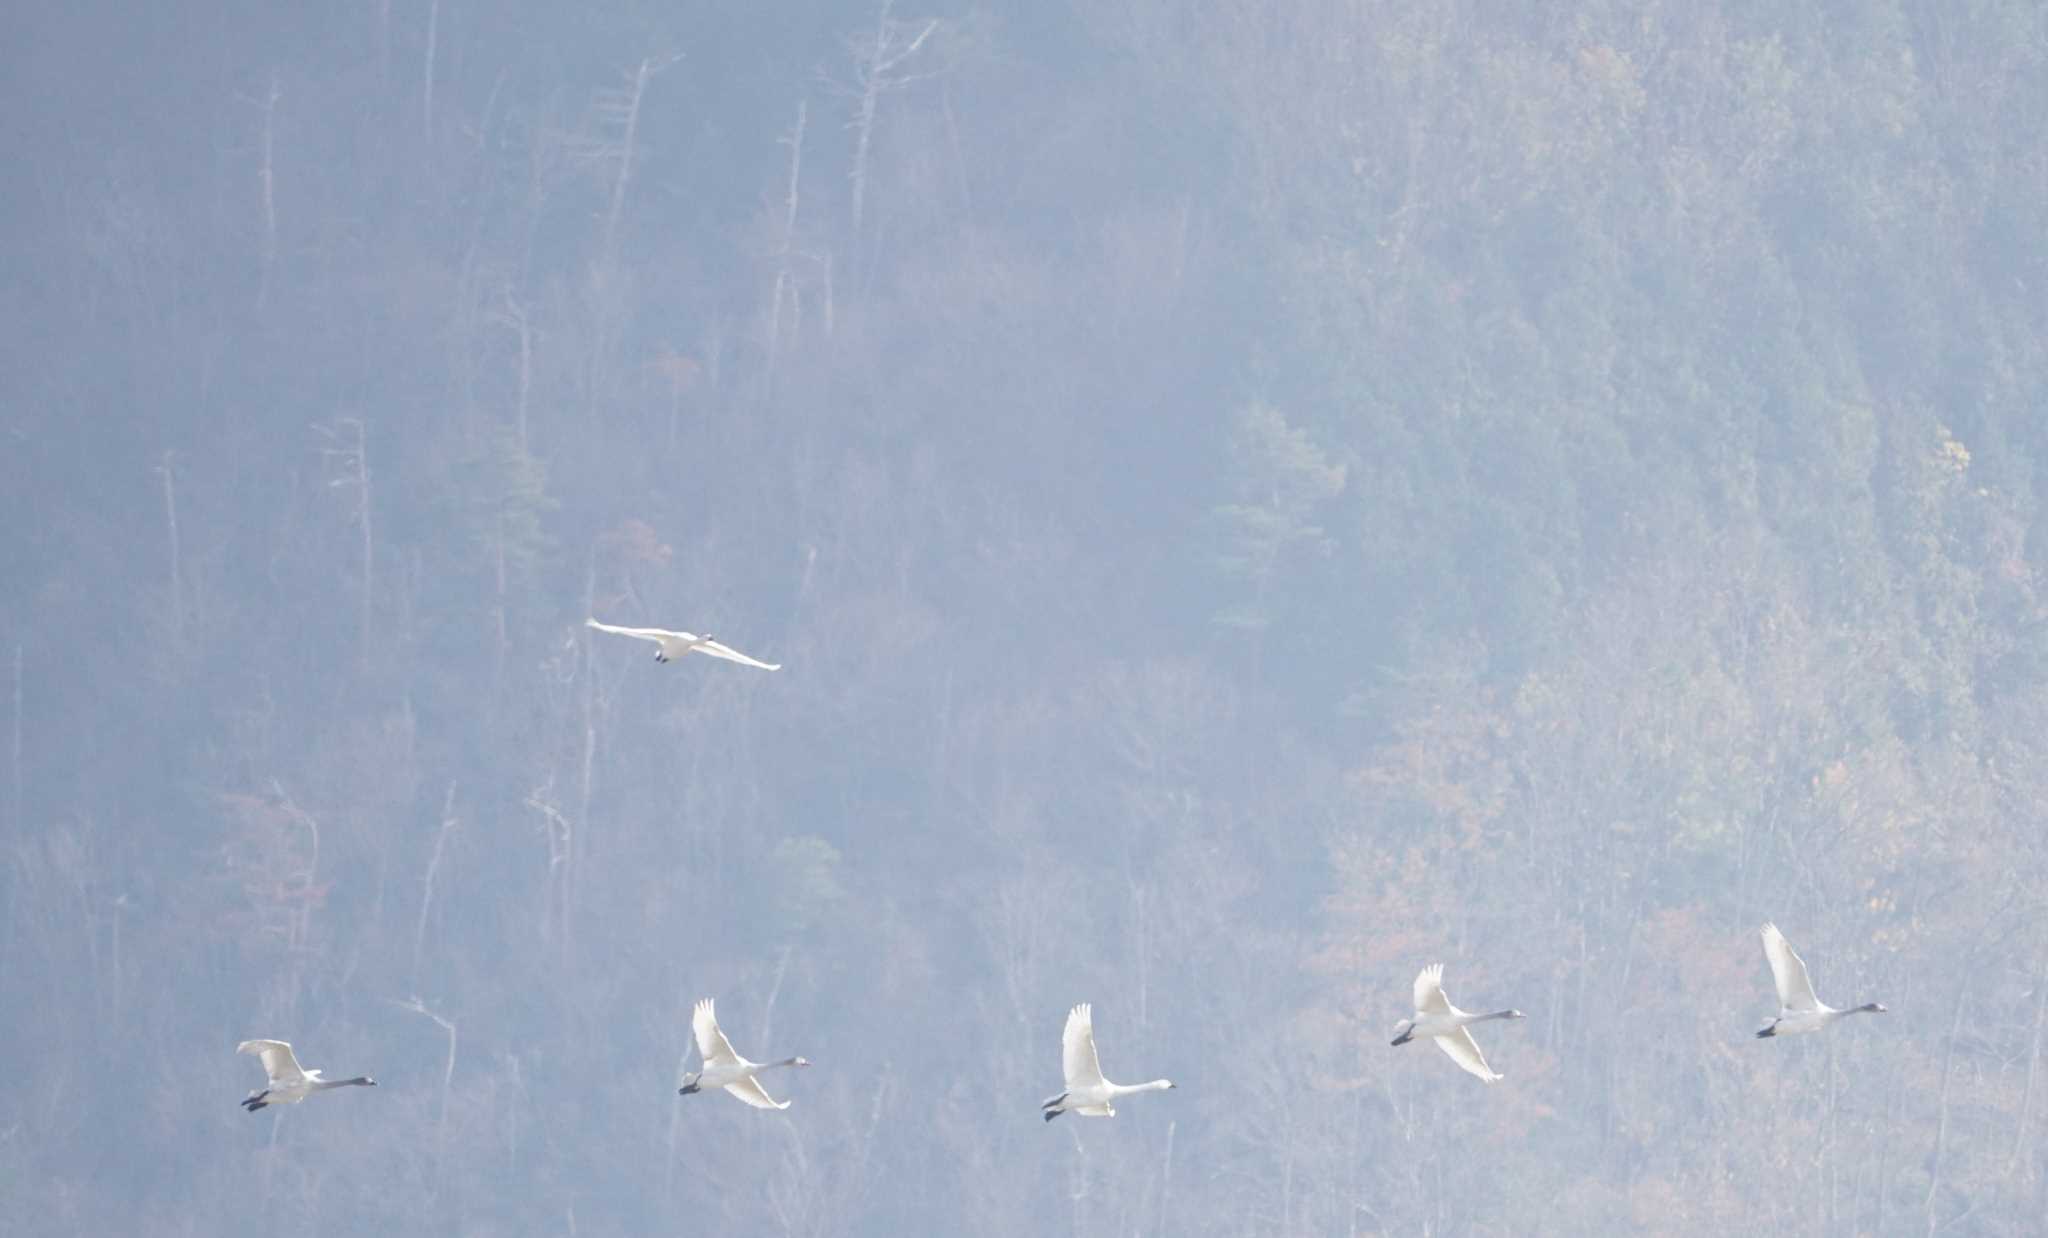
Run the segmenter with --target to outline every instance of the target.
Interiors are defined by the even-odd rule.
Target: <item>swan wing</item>
[[[1761,928],[1762,939],[1782,1009],[1794,1011],[1818,1011],[1821,1007],[1811,984],[1806,966],[1787,940],[1773,923],[1767,922]]]
[[[585,626],[599,631],[653,641],[660,643],[670,641],[680,641],[686,644],[696,639],[692,634],[659,629],[622,627],[603,623],[592,618],[588,618]]]
[[[695,1003],[692,1018],[692,1028],[698,1049],[706,1067],[714,1064],[737,1063],[740,1059],[719,1027],[715,1018],[714,999],[706,998]]]
[[[726,1086],[725,1090],[750,1106],[761,1109],[781,1110],[789,1107],[790,1102],[786,1101],[777,1102],[768,1094],[756,1078],[751,1076]]]
[[[1424,967],[1414,982],[1414,1007],[1418,1014],[1451,1014],[1451,1007],[1443,991],[1441,981],[1443,965],[1439,963]]]
[[[1491,1070],[1467,1028],[1459,1027],[1455,1031],[1434,1037],[1436,1043],[1447,1055],[1463,1069],[1489,1083],[1498,1082],[1503,1076]]]
[[[1087,1089],[1107,1086],[1100,1067],[1092,1030],[1092,1006],[1086,1002],[1072,1008],[1066,1020],[1062,1041],[1063,1072],[1067,1089],[1070,1093]]]
[[[707,640],[693,645],[694,651],[707,654],[744,665],[770,671],[780,670],[781,664],[773,664],[760,661],[739,652],[715,640]]]
[[[237,1048],[237,1053],[258,1055],[271,1087],[279,1087],[305,1082],[309,1074],[301,1068],[289,1043],[277,1040],[254,1039],[241,1042]]]

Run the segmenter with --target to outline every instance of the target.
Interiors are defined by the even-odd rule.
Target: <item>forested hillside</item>
[[[25,7],[0,51],[0,728],[0,1235],[2038,1234],[2048,1204],[2048,11],[2033,0],[1580,0],[1551,4],[1104,0],[248,4]],[[1478,1033],[1503,1082],[1486,1086],[1427,1045],[1388,1047],[1419,967],[1438,960],[1463,1006],[1528,1012]],[[677,1092],[705,995],[743,1053],[813,1061],[775,1083],[787,1113]],[[1046,1126],[1064,1016],[1090,1000],[1107,1074],[1179,1087]],[[1756,929],[1769,918],[1800,947],[1824,1000],[1891,1008],[1796,1040],[1751,1039],[1778,1008]],[[291,1040],[306,1063],[381,1084],[245,1116],[250,1036]],[[588,631],[584,618],[707,631],[784,669],[774,674]]]

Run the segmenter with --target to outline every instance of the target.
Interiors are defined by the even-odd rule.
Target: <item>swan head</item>
[[[811,1064],[807,1058],[799,1056],[792,1059],[790,1064],[795,1067],[807,1067]]]
[[[1883,1013],[1888,1013],[1888,1008],[1880,1003],[1872,1002],[1857,1008],[1863,1012]]]
[[[1502,1013],[1502,1017],[1509,1019],[1522,1019],[1527,1017],[1524,1013],[1515,1009],[1510,1009]]]

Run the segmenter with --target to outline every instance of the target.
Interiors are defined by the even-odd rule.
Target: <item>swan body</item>
[[[1440,963],[1423,968],[1414,982],[1414,1017],[1401,1023],[1392,1044],[1398,1047],[1420,1036],[1433,1038],[1439,1047],[1463,1069],[1488,1083],[1497,1082],[1505,1076],[1491,1070],[1468,1030],[1470,1024],[1495,1019],[1522,1019],[1521,1011],[1511,1009],[1479,1014],[1467,1013],[1453,1006],[1444,994],[1441,982],[1443,967]]]
[[[271,1105],[297,1103],[316,1092],[350,1086],[376,1086],[373,1079],[363,1076],[342,1080],[324,1080],[319,1071],[301,1068],[289,1043],[277,1040],[253,1039],[239,1043],[237,1053],[258,1055],[266,1073],[266,1086],[253,1092],[239,1104],[251,1113]]]
[[[588,617],[586,626],[599,631],[651,641],[657,645],[655,660],[665,663],[693,652],[698,652],[767,671],[778,671],[782,665],[763,662],[741,653],[715,640],[709,634],[699,635],[681,631],[613,626]]]
[[[1761,928],[1763,945],[1772,973],[1781,1008],[1777,1017],[1755,1035],[1760,1038],[1816,1032],[1843,1018],[1856,1013],[1885,1013],[1886,1007],[1874,1002],[1847,1009],[1832,1008],[1819,1001],[1814,991],[1804,962],[1773,923],[1767,922]]]
[[[1093,1117],[1114,1117],[1113,1101],[1117,1098],[1142,1092],[1175,1088],[1171,1080],[1159,1079],[1136,1085],[1121,1085],[1109,1082],[1101,1073],[1092,1030],[1092,1006],[1086,1002],[1072,1008],[1065,1023],[1062,1040],[1062,1060],[1065,1090],[1042,1104],[1043,1119],[1048,1122],[1066,1111]]]
[[[756,1063],[743,1058],[735,1052],[719,1027],[715,1018],[713,998],[698,1000],[693,1009],[692,1028],[702,1062],[700,1071],[686,1076],[678,1094],[689,1095],[708,1089],[721,1088],[751,1106],[763,1109],[787,1109],[790,1101],[775,1101],[761,1085],[757,1077],[763,1071],[783,1067],[806,1067],[809,1061],[799,1056],[768,1063]]]

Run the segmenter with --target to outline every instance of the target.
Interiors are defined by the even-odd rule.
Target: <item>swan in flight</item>
[[[804,1067],[810,1064],[804,1057],[793,1057],[765,1064],[748,1061],[735,1052],[716,1023],[713,998],[698,1000],[693,1010],[692,1025],[696,1043],[702,1059],[702,1070],[686,1076],[678,1094],[694,1094],[708,1088],[722,1088],[751,1106],[764,1109],[787,1109],[790,1101],[777,1102],[763,1089],[757,1078],[759,1072],[780,1067]]]
[[[1453,1006],[1444,994],[1441,982],[1443,967],[1440,963],[1423,968],[1414,982],[1414,1017],[1399,1024],[1399,1033],[1391,1043],[1397,1047],[1419,1036],[1433,1037],[1440,1048],[1463,1069],[1488,1083],[1496,1082],[1505,1077],[1491,1070],[1467,1029],[1470,1024],[1493,1019],[1522,1019],[1522,1012],[1511,1009],[1481,1014],[1466,1013]]]
[[[1840,1019],[1856,1013],[1884,1013],[1887,1007],[1874,1002],[1848,1009],[1834,1009],[1820,1002],[1814,993],[1805,964],[1774,924],[1766,921],[1760,931],[1781,1006],[1780,1014],[1755,1035],[1759,1038],[1815,1032]]]
[[[1086,1116],[1113,1117],[1116,1112],[1112,1103],[1116,1098],[1142,1092],[1175,1088],[1174,1084],[1165,1078],[1135,1085],[1119,1085],[1107,1081],[1101,1072],[1092,1030],[1092,1009],[1090,1004],[1082,1003],[1072,1008],[1067,1017],[1062,1038],[1062,1057],[1065,1091],[1042,1103],[1043,1117],[1048,1123],[1062,1113],[1071,1111]]]
[[[654,659],[664,663],[693,652],[698,652],[768,671],[780,670],[781,665],[760,661],[739,652],[717,641],[709,634],[697,635],[688,632],[646,628],[620,627],[599,622],[593,617],[586,620],[587,627],[600,631],[652,641],[658,644]]]
[[[265,1088],[253,1092],[240,1104],[251,1113],[270,1105],[296,1103],[319,1091],[350,1086],[376,1086],[375,1081],[367,1076],[332,1081],[321,1079],[319,1070],[306,1070],[299,1065],[289,1043],[277,1040],[253,1039],[239,1043],[237,1053],[258,1055],[268,1077]]]

